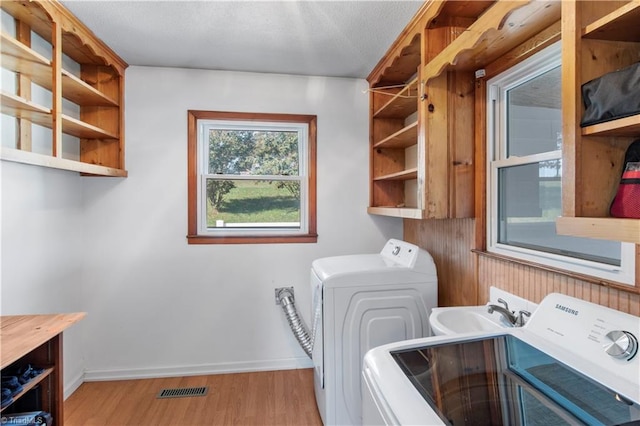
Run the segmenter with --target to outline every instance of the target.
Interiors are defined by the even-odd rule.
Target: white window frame
[[[500,168],[563,158],[562,151],[558,150],[522,157],[512,156],[507,158],[507,107],[504,94],[508,90],[561,65],[561,46],[558,42],[493,78],[487,81],[487,165],[488,175],[486,191],[487,195],[487,215],[486,219],[487,229],[487,250],[490,252],[602,279],[631,285],[635,285],[635,245],[631,243],[621,243],[621,265],[617,266],[591,261],[504,244],[498,242],[499,211],[498,206],[498,174]]]
[[[229,120],[213,120],[199,119],[198,124],[198,198],[197,202],[198,222],[198,234],[204,236],[286,236],[307,234],[309,230],[308,221],[308,173],[307,154],[309,125],[305,123],[296,123]],[[206,183],[208,179],[221,180],[231,180],[298,181],[300,185],[300,221],[297,226],[272,223],[258,224],[247,223],[241,226],[209,228],[207,224],[207,204]],[[277,175],[208,174],[209,150],[209,131],[221,129],[241,131],[245,130],[282,132],[296,132],[298,136],[298,175],[293,176]]]

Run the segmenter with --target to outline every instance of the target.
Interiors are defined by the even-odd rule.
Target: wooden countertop
[[[74,313],[42,315],[27,315],[5,316],[0,316],[0,349],[1,361],[0,368],[5,368],[28,353],[64,331],[68,327],[85,317],[86,313],[82,312]]]

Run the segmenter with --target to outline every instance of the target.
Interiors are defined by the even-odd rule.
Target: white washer
[[[366,354],[363,370],[363,419],[367,425],[548,425],[640,425],[640,356],[638,352],[638,337],[640,333],[640,318],[566,295],[553,293],[546,296],[524,327],[508,328],[493,332],[480,332],[431,337],[377,347]]]
[[[315,395],[320,414],[325,425],[362,425],[361,410],[362,400],[360,374],[364,355],[369,349],[385,344],[430,335],[429,316],[433,307],[437,306],[437,278],[435,265],[431,256],[417,246],[403,241],[390,239],[379,254],[350,255],[317,259],[312,264],[311,279],[314,322],[313,331],[313,354]]]

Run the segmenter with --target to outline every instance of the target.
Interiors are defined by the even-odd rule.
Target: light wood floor
[[[107,425],[111,426],[132,425],[296,425],[323,426],[317,409],[313,387],[313,369],[280,371],[153,379],[85,383],[65,401],[64,418],[66,426]],[[209,386],[208,393],[203,397],[156,399],[156,395],[164,388],[200,387]]]

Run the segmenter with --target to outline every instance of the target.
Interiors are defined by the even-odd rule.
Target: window
[[[188,241],[195,244],[236,243],[261,243],[316,242],[316,117],[309,115],[273,114],[200,111],[188,111]]]
[[[560,44],[557,43],[487,82],[487,94],[488,180],[487,231],[488,250],[494,252],[570,271],[634,285],[634,244],[556,235],[555,221],[561,212],[562,141],[561,108],[561,63]]]

